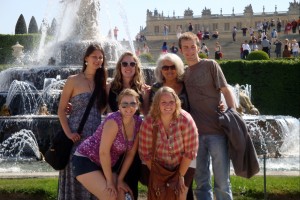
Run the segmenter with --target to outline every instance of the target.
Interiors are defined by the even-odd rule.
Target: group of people
[[[232,199],[232,195],[229,174],[229,159],[227,145],[227,139],[222,129],[218,124],[218,115],[216,111],[220,108],[221,92],[224,96],[228,107],[235,108],[234,97],[227,83],[224,75],[218,63],[213,60],[201,59],[198,54],[200,50],[200,43],[198,38],[193,32],[184,32],[179,39],[179,49],[189,66],[185,68],[181,58],[173,53],[162,54],[158,60],[155,72],[156,82],[151,86],[145,84],[141,63],[136,55],[130,52],[126,52],[121,55],[116,65],[112,81],[107,83],[105,52],[98,44],[92,44],[88,47],[84,56],[82,72],[68,77],[62,92],[58,110],[59,119],[66,134],[74,143],[70,161],[66,168],[59,173],[59,199],[125,199],[125,195],[129,194],[134,199],[138,198],[138,185],[140,166],[144,163],[151,172],[153,158],[152,145],[154,127],[158,127],[155,160],[166,169],[172,170],[176,169],[178,173],[178,185],[180,199],[194,199],[191,182],[196,181],[195,195],[197,199],[213,199],[213,187],[211,182],[210,165],[211,161],[214,175],[214,191],[216,199]],[[75,132],[90,97],[94,90],[96,91],[96,100],[91,110],[81,135]],[[65,112],[70,103],[72,104],[70,112]],[[105,113],[106,117],[103,121],[101,117]],[[139,116],[144,114],[144,120]]]

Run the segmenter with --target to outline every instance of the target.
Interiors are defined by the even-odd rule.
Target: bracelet
[[[184,178],[184,174],[183,176],[180,172],[178,172],[179,176],[180,177]]]

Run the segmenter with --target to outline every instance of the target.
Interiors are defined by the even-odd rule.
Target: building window
[[[218,23],[213,23],[213,31],[217,30],[218,28]]]
[[[230,29],[230,24],[229,23],[225,23],[224,26],[224,31],[229,31]]]
[[[241,22],[237,22],[237,29],[241,29],[242,27],[242,23]]]
[[[201,29],[200,24],[195,24],[195,28],[194,26],[195,30],[196,31],[202,30]]]
[[[154,32],[155,34],[159,34],[159,26],[154,26]]]

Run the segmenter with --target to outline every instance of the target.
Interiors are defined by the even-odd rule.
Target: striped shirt
[[[181,110],[178,118],[173,120],[170,124],[169,130],[169,138],[167,135],[161,120],[154,122],[151,116],[148,115],[144,120],[140,128],[139,139],[139,154],[142,161],[148,161],[152,159],[152,134],[154,126],[158,126],[157,138],[156,147],[156,158],[157,162],[168,169],[172,170],[179,165],[183,157],[193,160],[196,158],[198,147],[198,133],[196,125],[193,119],[189,113],[183,110]]]

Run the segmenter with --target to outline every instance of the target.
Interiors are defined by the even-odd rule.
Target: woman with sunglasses
[[[196,158],[198,146],[198,134],[196,125],[190,114],[181,108],[181,102],[176,93],[172,88],[164,86],[159,89],[155,94],[153,100],[149,113],[142,123],[139,134],[139,154],[142,160],[147,166],[151,174],[151,162],[155,153],[155,161],[165,168],[171,171],[177,170],[178,181],[177,186],[179,193],[180,200],[186,200],[188,188],[192,183],[195,170],[195,162],[191,162]],[[156,148],[156,153],[152,152],[153,131],[155,126],[157,127],[156,135],[157,133]]]
[[[130,52],[124,52],[120,57],[117,63],[115,68],[112,82],[107,85],[108,101],[109,109],[113,112],[118,111],[118,106],[117,102],[118,96],[123,89],[130,88],[136,91],[139,95],[139,99],[141,103],[141,110],[136,113],[138,116],[141,113],[145,115],[148,107],[149,97],[149,92],[150,86],[145,84],[144,77],[141,68],[141,63],[137,56]],[[139,176],[138,176],[140,169],[141,162],[137,152],[131,167],[126,175],[125,181],[129,186],[133,192],[134,199],[138,199],[138,182]],[[120,160],[116,165],[120,165]]]
[[[132,191],[124,181],[125,175],[134,159],[138,146],[138,133],[142,120],[139,116],[135,114],[139,106],[139,94],[132,89],[124,89],[118,96],[118,108],[119,110],[108,115],[98,128],[94,134],[81,143],[76,150],[72,159],[73,167],[73,171],[77,180],[88,190],[99,199],[125,199],[125,193],[129,193],[132,197]],[[119,159],[123,159],[121,165],[117,166],[116,164]]]
[[[176,93],[181,101],[182,110],[183,109],[189,112],[189,105],[188,98],[184,84],[182,80],[184,73],[184,65],[180,57],[175,54],[171,53],[165,53],[167,54],[163,54],[158,58],[156,67],[154,72],[156,80],[156,81],[151,87],[149,100],[150,104],[155,93],[160,87],[165,86],[171,87]]]
[[[171,88],[175,91],[179,98],[181,102],[181,108],[188,112],[190,111],[190,110],[187,93],[184,84],[182,80],[184,73],[184,65],[180,57],[175,54],[171,53],[165,53],[167,54],[163,54],[158,58],[157,63],[154,74],[155,74],[156,82],[152,85],[150,93],[149,100],[150,104],[152,103],[153,97],[158,90],[163,86],[167,86]],[[192,187],[192,182],[189,187],[187,196],[187,200],[193,200],[194,198]]]

